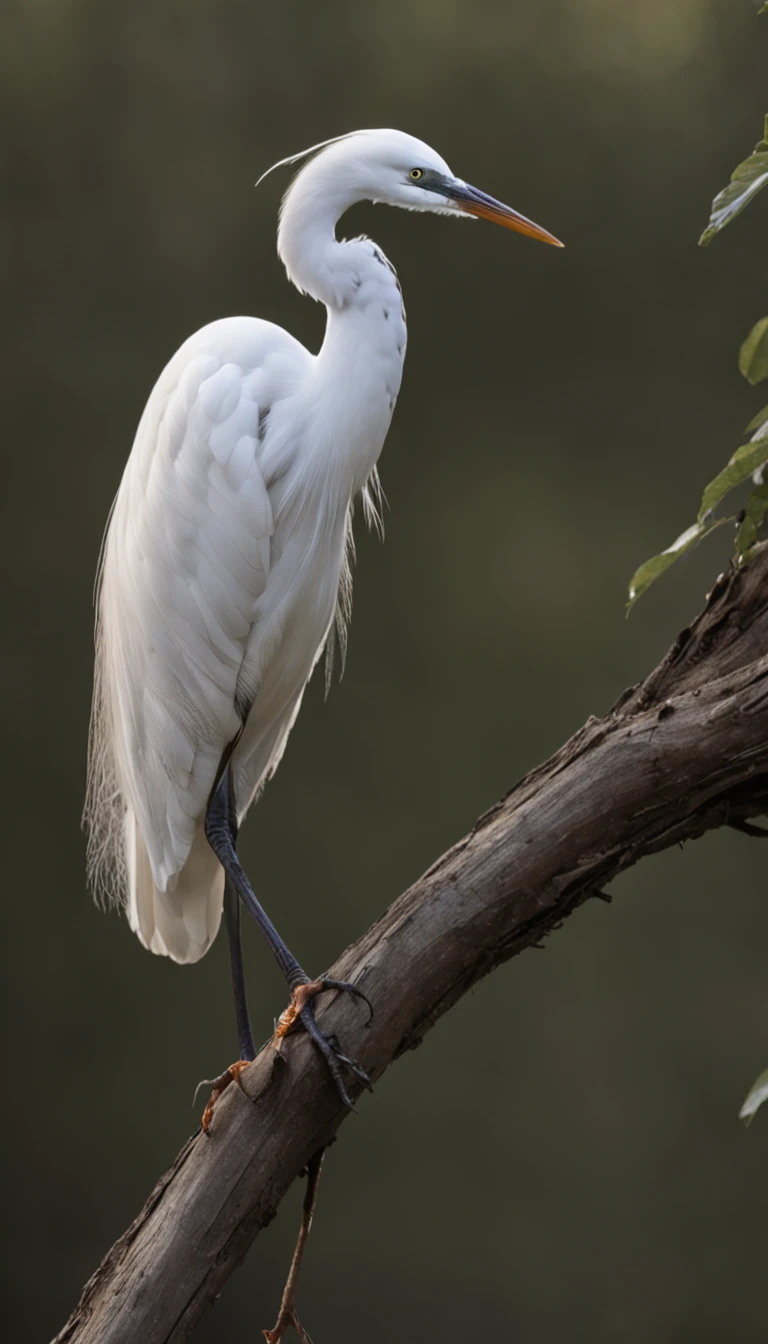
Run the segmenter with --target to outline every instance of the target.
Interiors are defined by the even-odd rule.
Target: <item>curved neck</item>
[[[400,385],[406,341],[405,317],[397,277],[379,248],[368,238],[339,243],[335,235],[336,222],[348,207],[366,196],[359,188],[322,178],[312,163],[295,181],[284,201],[278,233],[278,252],[291,281],[303,292],[322,302],[329,311],[325,337],[316,362],[313,390],[315,413],[323,395],[332,399],[335,451],[348,454],[353,468],[353,489],[359,489],[374,466],[384,440]]]
[[[323,303],[330,309],[342,309],[349,304],[359,284],[359,274],[348,244],[340,243],[335,236],[336,223],[341,216],[360,196],[342,189],[317,191],[302,189],[302,174],[286,196],[281,212],[278,233],[278,252],[290,280],[300,291]]]

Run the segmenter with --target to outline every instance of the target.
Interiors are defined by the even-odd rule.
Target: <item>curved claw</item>
[[[332,989],[349,993],[358,998],[364,1001],[369,1011],[368,1024],[372,1021],[374,1014],[373,1005],[366,995],[353,983],[335,980],[324,976],[322,979],[323,988],[328,990]]]
[[[347,1092],[340,1067],[342,1062],[367,1089],[372,1090],[372,1085],[368,1076],[363,1069],[347,1056],[330,1041],[318,1027],[311,1004],[307,1004],[300,1012],[299,1017],[306,1031],[325,1059],[343,1104],[350,1110],[356,1110]]]
[[[344,1105],[353,1112],[355,1108],[346,1090],[336,1054],[330,1043],[318,1027],[311,1009],[308,1005],[301,1011],[299,1016],[308,1034],[326,1060],[340,1097]]]
[[[365,1071],[351,1058],[344,1053],[341,1049],[337,1036],[333,1033],[328,1035],[326,1039],[330,1045],[336,1058],[340,1061],[348,1066],[349,1068],[368,1091],[373,1092],[373,1086],[369,1077]]]

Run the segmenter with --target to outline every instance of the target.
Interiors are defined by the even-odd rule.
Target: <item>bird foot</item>
[[[349,993],[365,1002],[369,1010],[369,1022],[373,1014],[372,1004],[354,984],[323,977],[314,981],[302,983],[292,992],[291,1002],[278,1019],[273,1039],[274,1048],[279,1051],[285,1038],[299,1019],[316,1047],[325,1058],[341,1099],[345,1106],[353,1110],[354,1106],[346,1090],[341,1065],[345,1066],[367,1089],[372,1091],[372,1085],[368,1076],[362,1068],[342,1052],[335,1037],[325,1035],[317,1025],[314,1014],[313,999],[322,992],[333,989]]]
[[[204,1133],[208,1136],[214,1112],[215,1105],[221,1095],[232,1082],[237,1082],[242,1090],[241,1073],[254,1061],[240,1060],[229,1066],[218,1078],[211,1080],[214,1087],[204,1110],[201,1123]]]

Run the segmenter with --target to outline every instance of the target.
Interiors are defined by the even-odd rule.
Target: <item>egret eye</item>
[[[417,181],[424,176],[424,170],[420,168],[414,168],[410,171],[409,175],[412,180]]]

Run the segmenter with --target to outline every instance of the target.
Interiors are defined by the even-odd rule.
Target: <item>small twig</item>
[[[739,821],[732,820],[727,823],[730,828],[756,839],[768,839],[768,829],[758,825],[743,820]]]
[[[326,1149],[321,1149],[307,1163],[307,1187],[303,1204],[302,1221],[288,1276],[286,1282],[277,1321],[274,1327],[263,1331],[267,1344],[279,1344],[288,1325],[292,1325],[299,1336],[301,1344],[312,1344],[310,1337],[300,1322],[294,1302],[295,1291],[304,1250],[311,1228],[317,1200],[320,1177]]]

